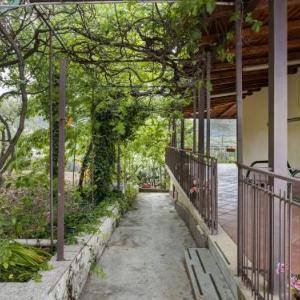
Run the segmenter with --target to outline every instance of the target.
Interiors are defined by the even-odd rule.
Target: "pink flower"
[[[282,263],[278,263],[277,265],[276,272],[277,274],[284,273],[286,268],[286,265]]]
[[[290,281],[291,288],[293,288],[297,290],[298,291],[300,291],[300,280],[296,278],[298,277],[295,276],[291,276]]]
[[[195,186],[193,186],[190,190],[190,194],[197,193],[198,192],[198,188]]]

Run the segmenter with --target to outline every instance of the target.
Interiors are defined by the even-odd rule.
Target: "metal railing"
[[[298,201],[300,192],[300,181],[292,178],[280,176],[268,171],[258,169],[239,164],[239,192],[238,215],[238,268],[239,274],[244,282],[251,289],[255,299],[291,299],[291,289],[295,275],[300,273],[300,205]]]
[[[215,158],[172,147],[166,147],[166,163],[167,165],[194,206],[200,214],[205,222],[211,230],[212,234],[216,234],[218,230],[218,204],[217,181],[217,161]]]

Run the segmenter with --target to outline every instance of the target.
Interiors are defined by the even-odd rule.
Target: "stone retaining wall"
[[[113,216],[100,219],[98,232],[91,235],[86,235],[78,238],[79,242],[77,245],[69,245],[65,246],[65,261],[56,262],[56,257],[52,258],[49,263],[54,269],[42,273],[42,282],[38,283],[32,280],[25,283],[0,283],[0,299],[19,300],[74,300],[78,299],[88,277],[90,269],[92,263],[102,255],[106,245],[114,230],[118,214],[117,209],[113,209]]]

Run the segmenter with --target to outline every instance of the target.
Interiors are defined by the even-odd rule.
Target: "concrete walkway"
[[[194,242],[182,220],[178,216],[167,194],[150,193],[139,194],[136,208],[127,214],[114,233],[111,240],[100,261],[99,265],[106,274],[106,278],[102,279],[93,274],[89,278],[85,288],[82,293],[82,300],[159,300],[189,300],[193,299],[191,288],[184,266],[184,250],[189,247],[195,247]]]

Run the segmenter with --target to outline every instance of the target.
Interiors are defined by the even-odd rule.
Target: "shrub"
[[[15,242],[7,240],[0,240],[0,282],[12,281],[17,282],[23,282],[27,281],[31,279],[40,280],[41,276],[39,273],[40,271],[49,269],[48,260],[50,259],[51,255],[45,251],[37,248],[30,247],[24,246]]]

